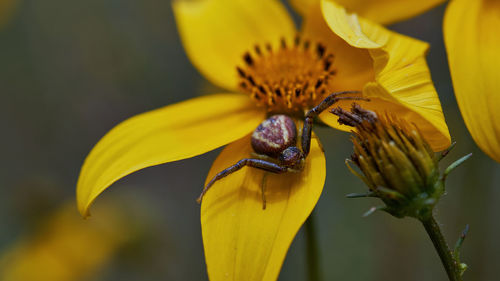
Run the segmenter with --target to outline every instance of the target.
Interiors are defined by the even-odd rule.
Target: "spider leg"
[[[263,204],[262,209],[265,210],[266,208],[266,204],[267,202],[265,194],[265,187],[268,173],[264,173],[264,175],[262,179],[261,189],[262,199]]]
[[[341,95],[350,94],[356,94],[361,93],[358,91],[345,91],[333,93],[328,96],[319,104],[307,112],[305,118],[303,126],[301,143],[304,156],[306,156],[309,154],[310,148],[312,128],[314,118],[337,102],[341,100],[369,100],[362,97],[358,97],[348,96],[346,97]]]
[[[217,181],[237,171],[246,166],[255,168],[278,174],[282,173],[287,172],[287,168],[268,161],[258,159],[246,158],[239,161],[235,164],[227,168],[220,172],[211,179],[209,183],[205,186],[197,200],[198,203],[201,203],[203,197],[210,187]]]

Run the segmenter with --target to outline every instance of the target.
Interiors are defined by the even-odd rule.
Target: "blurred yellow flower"
[[[36,280],[67,281],[86,280],[108,263],[119,247],[130,240],[132,236],[127,226],[126,216],[110,205],[100,209],[101,216],[98,220],[86,221],[80,219],[73,204],[65,204],[51,216],[41,224],[37,231],[18,240],[8,249],[0,255],[0,281],[29,281]]]
[[[81,171],[77,186],[77,201],[81,215],[88,216],[88,209],[97,196],[118,179],[146,167],[193,157],[228,144],[215,161],[207,177],[207,182],[218,172],[242,159],[251,157],[250,134],[270,113],[292,114],[300,119],[305,112],[331,92],[349,90],[359,90],[372,101],[362,105],[366,108],[392,112],[417,124],[435,151],[449,146],[450,138],[437,95],[433,86],[424,56],[428,47],[426,43],[391,32],[380,26],[346,13],[344,9],[332,2],[323,2],[323,8],[329,16],[326,23],[319,14],[319,6],[312,10],[299,37],[291,18],[282,4],[272,0],[212,0],[208,1],[173,1],[174,12],[183,44],[191,61],[208,80],[230,92],[197,98],[136,116],[119,124],[100,140],[87,157]],[[320,196],[325,180],[325,159],[317,139],[313,138],[310,154],[301,173],[274,175],[255,169],[243,169],[217,182],[204,198],[201,208],[201,222],[208,274],[211,280],[276,280],[289,246],[300,227],[311,212]],[[323,114],[319,117],[329,125],[343,129],[330,114]],[[267,209],[262,210],[261,187],[266,184]]]
[[[18,0],[0,0],[0,31],[2,28],[9,20],[11,18],[17,4]]]

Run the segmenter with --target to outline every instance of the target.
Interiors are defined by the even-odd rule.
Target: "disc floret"
[[[273,49],[269,43],[262,47],[256,44],[252,51],[248,51],[243,56],[243,66],[237,68],[239,79],[239,87],[241,91],[248,94],[258,105],[267,107],[269,112],[289,113],[311,108],[319,103],[326,95],[331,93],[331,81],[336,72],[333,68],[334,57],[321,42],[316,43],[296,37],[292,44],[287,43],[285,39],[281,39],[280,47]]]

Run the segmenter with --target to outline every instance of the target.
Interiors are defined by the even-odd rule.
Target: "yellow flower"
[[[424,56],[428,47],[426,43],[391,32],[380,26],[346,13],[344,9],[332,2],[323,2],[323,10],[328,16],[328,24],[316,15],[306,16],[306,23],[299,37],[292,20],[280,2],[269,0],[207,0],[201,1],[174,1],[173,7],[182,41],[190,60],[207,79],[231,92],[197,98],[136,116],[118,125],[102,138],[89,154],[82,168],[77,186],[77,202],[81,214],[87,217],[89,207],[99,194],[117,180],[142,168],[192,157],[228,144],[215,161],[207,177],[207,182],[218,172],[245,158],[251,157],[250,134],[270,113],[292,114],[300,117],[329,93],[346,90],[359,90],[372,101],[360,103],[366,108],[392,112],[417,124],[435,151],[449,146],[450,138],[437,95],[433,86]],[[325,159],[318,140],[313,138],[310,152],[302,172],[277,175],[250,168],[245,168],[215,183],[203,200],[201,208],[202,232],[208,273],[211,280],[276,280],[287,250],[295,235],[314,207],[321,193],[325,177]],[[321,114],[320,118],[323,122],[342,129],[331,114]],[[265,185],[268,208],[262,209],[261,189]],[[310,12],[319,12],[319,6]]]
[[[116,205],[110,204],[99,209],[101,216],[97,220],[85,221],[78,217],[73,204],[65,204],[40,224],[35,232],[20,239],[4,251],[0,256],[0,281],[19,281],[42,280],[61,281],[88,280],[108,263],[119,249],[136,235],[130,231],[130,223],[124,213],[117,210]]]
[[[443,27],[444,31],[444,39],[456,98],[467,128],[475,141],[482,150],[496,161],[500,162],[500,110],[500,76],[497,68],[500,63],[500,38],[496,29],[500,24],[500,2],[493,0],[453,0],[449,2],[445,15]],[[383,24],[388,24],[414,16],[446,1],[442,0],[385,0],[381,1],[363,0],[336,0],[336,2],[345,5],[349,11],[355,12],[362,16]],[[306,13],[308,9],[320,0],[290,0],[302,13]]]

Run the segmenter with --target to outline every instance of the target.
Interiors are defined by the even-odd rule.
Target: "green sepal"
[[[441,178],[442,181],[445,181],[449,173],[462,164],[472,156],[472,153],[470,153],[457,160],[447,167],[444,172]]]

